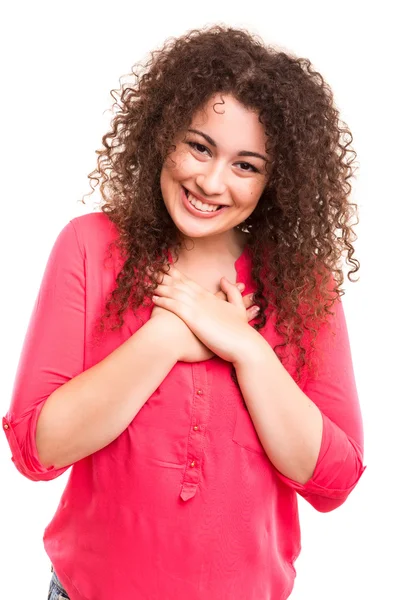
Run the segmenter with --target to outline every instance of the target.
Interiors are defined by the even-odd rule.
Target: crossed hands
[[[228,362],[237,363],[245,351],[247,339],[250,345],[256,331],[248,323],[258,314],[253,302],[253,294],[241,295],[245,285],[240,283],[234,284],[222,277],[220,281],[221,290],[214,294],[210,292],[179,271],[176,267],[170,265],[169,271],[160,271],[157,277],[158,285],[154,291],[153,301],[155,305],[150,318],[158,318],[163,328],[163,333],[171,337],[171,351],[177,351],[177,360],[188,362],[200,362],[217,355]]]

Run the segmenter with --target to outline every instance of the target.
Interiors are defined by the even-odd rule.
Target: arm
[[[327,512],[341,505],[355,486],[365,469],[363,465],[363,435],[362,422],[352,363],[350,347],[342,303],[339,299],[332,308],[334,313],[320,329],[315,342],[315,349],[319,358],[319,370],[317,378],[307,380],[302,391],[283,366],[265,339],[253,330],[252,343],[235,366],[239,384],[255,428],[268,456],[282,481],[294,489],[319,511]]]
[[[78,241],[73,223],[69,222],[58,236],[50,255],[27,331],[17,371],[10,408],[2,423],[13,455],[13,460],[19,471],[31,480],[50,480],[63,473],[71,464],[109,444],[125,429],[175,364],[177,359],[167,335],[163,336],[159,318],[151,319],[124,343],[102,361],[83,372],[85,316],[85,258]]]
[[[178,360],[171,348],[171,340],[161,334],[158,319],[150,319],[138,331],[100,362],[75,377],[54,391],[45,402],[37,423],[36,443],[41,462],[46,466],[62,467],[73,463],[108,445],[125,430],[147,400],[165,378]]]

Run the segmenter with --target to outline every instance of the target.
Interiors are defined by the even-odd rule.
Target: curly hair
[[[268,140],[269,172],[268,182],[253,213],[235,228],[247,233],[252,257],[252,277],[257,287],[254,300],[261,308],[253,326],[258,331],[265,326],[268,318],[273,316],[275,329],[284,341],[273,348],[282,363],[286,360],[285,348],[295,349],[297,362],[294,380],[300,381],[305,366],[311,371],[313,354],[306,352],[305,334],[313,349],[319,321],[332,313],[329,309],[344,292],[340,287],[344,278],[340,262],[343,252],[353,267],[348,276],[358,271],[359,265],[351,242],[357,239],[350,220],[355,215],[358,223],[357,206],[349,201],[356,152],[351,147],[353,137],[347,125],[340,120],[331,89],[307,58],[299,58],[263,43],[262,39],[246,30],[222,25],[214,25],[207,28],[192,30],[178,38],[168,38],[162,48],[151,52],[147,62],[131,67],[130,80],[111,92],[116,110],[109,131],[102,138],[103,149],[98,151],[97,168],[88,175],[93,193],[92,179],[99,184],[103,202],[101,209],[116,226],[119,234],[115,242],[125,261],[116,279],[116,286],[107,300],[98,331],[103,331],[112,314],[116,315],[113,331],[123,325],[123,315],[129,307],[133,310],[149,300],[157,284],[156,274],[168,261],[168,248],[181,248],[179,232],[166,209],[160,189],[161,168],[178,132],[190,126],[192,115],[217,93],[231,94],[247,108],[257,111]],[[145,275],[148,265],[153,266],[153,275]],[[233,368],[232,379],[237,382]]]

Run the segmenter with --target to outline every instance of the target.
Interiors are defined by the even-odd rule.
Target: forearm
[[[284,367],[266,340],[254,330],[254,341],[240,359],[234,364],[239,385],[257,433],[268,457],[277,470],[287,477],[303,484],[312,477],[321,446],[323,422],[320,410],[302,391]]]
[[[36,433],[36,441],[39,458],[44,466],[62,467],[73,463],[106,446],[121,434],[135,417],[139,410],[168,374],[177,361],[171,340],[161,334],[157,319],[150,319],[132,336],[102,361],[73,378],[53,392],[46,401],[39,416]]]

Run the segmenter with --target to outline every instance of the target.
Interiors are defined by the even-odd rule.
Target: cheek
[[[191,163],[190,156],[183,152],[173,152],[164,163],[161,173],[161,179],[167,180],[177,180],[182,179],[188,176],[193,170]]]
[[[162,194],[164,195],[166,191],[170,178],[170,177],[168,169],[164,162],[164,164],[161,170],[160,179],[160,186]]]
[[[248,187],[245,191],[243,189],[243,198],[245,199],[245,203],[247,207],[255,207],[263,191],[263,187],[259,184],[255,182],[255,183]]]
[[[174,174],[177,179],[184,179],[188,177],[193,174],[195,163],[194,159],[190,155],[186,153],[182,153],[176,160],[176,166]]]

